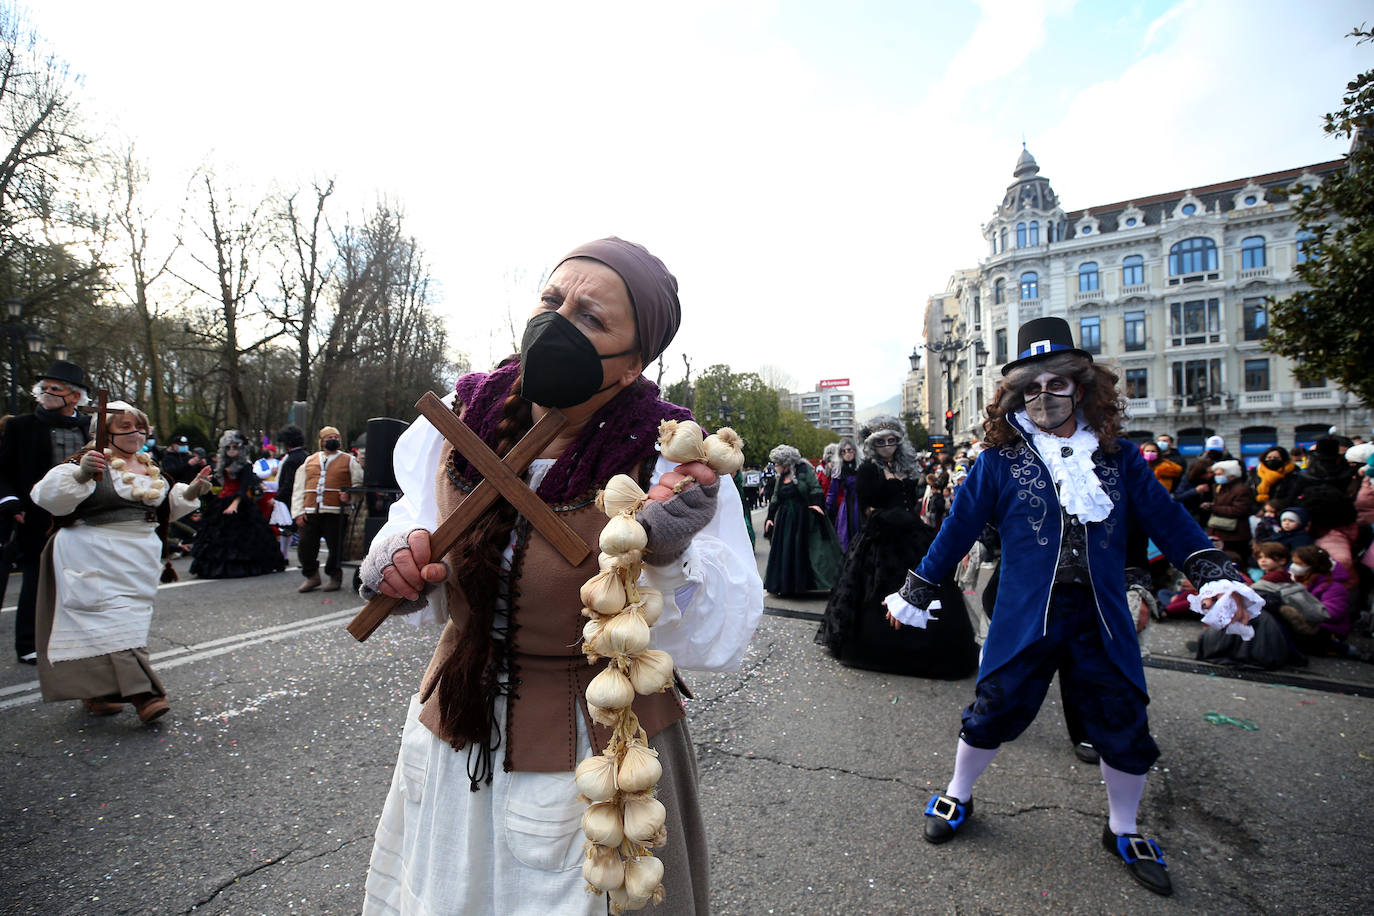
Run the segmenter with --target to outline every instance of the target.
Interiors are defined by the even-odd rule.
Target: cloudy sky
[[[603,2],[385,3],[240,0],[231,4],[63,0],[32,6],[31,22],[84,79],[87,112],[115,135],[133,139],[163,192],[179,195],[190,170],[207,161],[242,186],[306,186],[319,175],[337,178],[340,206],[357,213],[382,194],[401,203],[441,282],[451,338],[480,367],[509,351],[508,308],[522,325],[542,277],[563,251],[589,238],[613,234],[643,242],[679,277],[685,322],[669,354],[665,381],[681,377],[684,353],[696,370],[721,361],[742,372],[774,365],[808,388],[819,378],[851,377],[861,407],[897,393],[928,296],[986,252],[979,230],[1007,186],[1023,138],[1068,210],[1334,159],[1346,150],[1322,135],[1320,115],[1337,107],[1346,81],[1374,64],[1374,50],[1342,37],[1370,14],[1367,3],[1325,0],[1301,6],[1277,0],[983,0]]]

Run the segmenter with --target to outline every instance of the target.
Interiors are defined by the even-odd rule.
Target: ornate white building
[[[1302,287],[1294,269],[1306,256],[1285,188],[1315,184],[1346,165],[1343,160],[1066,212],[1029,151],[1022,151],[1001,204],[982,230],[989,252],[976,269],[956,271],[945,293],[930,297],[925,322],[928,342],[942,340],[939,318],[953,308],[957,316],[952,336],[982,342],[991,353],[986,370],[978,372],[971,348],[961,352],[953,387],[957,440],[978,438],[982,410],[1000,378],[1000,366],[1015,357],[1016,329],[1027,320],[1051,314],[1066,318],[1079,345],[1118,370],[1128,405],[1128,433],[1135,439],[1172,432],[1185,452],[1198,453],[1207,434],[1221,434],[1233,454],[1253,458],[1272,445],[1308,444],[1332,426],[1347,434],[1370,434],[1371,409],[1332,383],[1301,383],[1292,376],[1292,361],[1264,350],[1269,299],[1282,299]],[[926,424],[932,431],[943,429],[946,385],[937,360],[927,359]]]

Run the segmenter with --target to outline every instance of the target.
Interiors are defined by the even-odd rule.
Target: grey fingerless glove
[[[194,481],[187,485],[182,497],[187,500],[198,500],[212,489],[212,482],[207,478],[201,477],[197,477]]]
[[[73,475],[74,479],[78,482],[83,483],[89,482],[97,471],[103,466],[98,463],[98,452],[92,450],[84,453],[79,461],[77,469]]]
[[[930,603],[938,598],[938,591],[937,587],[921,578],[913,571],[909,571],[904,584],[898,592],[899,596],[911,606],[928,611]]]
[[[393,564],[393,558],[396,553],[409,547],[408,540],[410,532],[394,534],[380,541],[374,541],[360,566],[360,596],[367,601],[380,594],[380,587],[383,581],[385,569]],[[436,583],[432,583],[420,592],[420,598],[412,600],[402,600],[393,612],[395,614],[408,614],[427,607],[428,601],[425,595]]]
[[[676,561],[685,551],[693,536],[710,522],[715,514],[720,483],[719,479],[709,486],[697,485],[689,487],[667,501],[649,501],[636,518],[647,531],[647,545],[643,560],[649,565],[664,566]]]

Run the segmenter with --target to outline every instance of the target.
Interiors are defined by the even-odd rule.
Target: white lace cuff
[[[1243,605],[1252,619],[1262,613],[1263,601],[1253,589],[1243,583],[1226,580],[1215,580],[1208,583],[1196,594],[1188,596],[1189,608],[1201,616],[1203,624],[1214,629],[1224,629],[1228,633],[1241,636],[1243,641],[1252,640],[1255,630],[1250,625],[1233,622],[1238,605]],[[1203,609],[1201,604],[1204,599],[1212,597],[1217,599],[1209,609]]]
[[[939,620],[931,612],[943,608],[939,599],[932,600],[927,608],[923,610],[906,602],[898,593],[892,593],[882,601],[892,616],[903,624],[924,629],[931,620]]]

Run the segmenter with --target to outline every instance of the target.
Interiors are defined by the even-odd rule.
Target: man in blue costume
[[[1066,703],[1072,704],[1100,757],[1110,812],[1102,841],[1141,885],[1164,896],[1173,891],[1159,844],[1138,834],[1137,811],[1148,771],[1159,755],[1145,716],[1148,697],[1134,621],[1126,605],[1125,557],[1128,522],[1136,522],[1199,589],[1206,623],[1244,634],[1261,602],[1183,508],[1172,500],[1130,441],[1119,438],[1122,419],[1115,375],[1074,345],[1068,324],[1060,317],[1031,320],[1018,330],[1018,358],[1007,364],[985,421],[984,450],[979,455],[933,545],[901,590],[886,600],[891,624],[923,626],[939,605],[936,586],[968,551],[986,523],[994,523],[1004,543],[1002,580],[981,663],[974,702],[964,710],[953,775],[945,793],[933,795],[925,810],[924,838],[933,843],[946,843],[973,812],[972,787],[1004,742],[1015,739],[1035,718],[1055,671],[1061,671]]]

